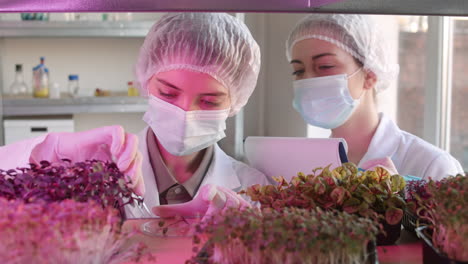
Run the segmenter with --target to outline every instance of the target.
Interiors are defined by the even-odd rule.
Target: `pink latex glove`
[[[68,159],[73,162],[77,162],[92,159],[115,162],[120,170],[127,176],[132,183],[130,187],[139,195],[144,195],[144,185],[142,175],[142,157],[138,150],[138,139],[135,134],[125,133],[121,126],[107,126],[81,132],[70,133],[66,132],[47,134],[43,142],[37,145],[32,149],[29,161],[36,164],[43,160],[54,162],[59,162],[63,159]]]
[[[191,201],[181,204],[165,205],[157,206],[152,208],[153,213],[163,218],[169,218],[177,216],[201,216],[203,221],[206,217],[221,213],[230,208],[237,208],[241,210],[252,206],[239,195],[231,190],[223,187],[210,184],[208,184],[201,187],[197,196]]]
[[[365,170],[373,170],[377,167],[381,167],[385,169],[392,175],[398,174],[398,172],[394,164],[390,158],[388,157],[384,157],[386,158],[375,159],[364,162],[360,167]]]

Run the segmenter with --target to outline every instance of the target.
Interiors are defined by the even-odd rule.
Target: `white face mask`
[[[293,106],[301,115],[305,121],[311,125],[321,127],[327,129],[333,129],[340,126],[346,122],[359,104],[360,99],[353,99],[349,92],[348,85],[348,79],[355,75],[360,69],[348,77],[346,74],[335,75],[322,77],[318,77],[293,81],[294,91],[294,95]]]
[[[186,111],[180,108],[154,96],[150,95],[149,100],[149,107],[142,119],[151,127],[158,140],[167,151],[172,154],[178,156],[182,156],[194,153],[212,145],[221,139],[225,137],[226,121],[231,109],[215,110],[208,110]]]

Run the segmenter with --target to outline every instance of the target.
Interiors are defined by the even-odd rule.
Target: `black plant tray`
[[[402,221],[402,224],[405,229],[406,230],[414,234],[416,233],[415,230],[417,226],[418,217],[413,213],[409,211],[405,210],[404,213]]]
[[[436,248],[432,245],[432,240],[430,236],[426,230],[428,226],[424,226],[416,228],[416,232],[417,234],[423,241],[422,249],[423,253],[423,264],[468,264],[468,262],[464,262],[452,260],[443,254]]]
[[[367,259],[366,264],[379,264],[378,259],[377,246],[376,241],[372,241],[368,243],[367,248],[370,253]]]
[[[386,232],[386,235],[380,233],[377,237],[377,241],[376,239],[377,246],[389,245],[393,245],[400,238],[401,230],[401,220],[398,224],[394,225],[390,225],[384,220],[382,220],[382,224],[385,232]]]
[[[212,253],[212,248],[208,248],[207,244],[205,244],[205,246],[201,249],[197,255],[194,260],[194,263],[201,264],[211,264],[209,258]],[[369,242],[367,248],[370,253],[368,257],[366,262],[362,264],[379,264],[378,260],[378,256],[376,242],[372,241],[373,242]]]

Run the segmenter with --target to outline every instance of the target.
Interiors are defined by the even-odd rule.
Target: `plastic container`
[[[166,218],[166,219],[157,218],[151,219],[140,226],[140,230],[141,230],[143,234],[154,237],[192,237],[194,233],[194,227],[201,221],[200,217],[194,216],[187,216],[183,217],[177,217],[170,219]]]
[[[427,226],[426,226],[416,228],[416,232],[419,237],[423,240],[422,242],[423,260],[423,264],[468,264],[468,262],[464,262],[452,260],[443,254],[436,248],[433,246],[431,236],[427,230]]]
[[[127,83],[128,87],[128,96],[138,96],[139,94],[138,90],[133,84],[133,82],[129,82]]]
[[[63,13],[65,21],[83,21],[88,20],[88,14],[86,13]]]
[[[33,70],[33,80],[32,82],[33,96],[39,98],[45,98],[49,97],[49,72],[48,68],[44,65],[45,58],[41,56],[40,60],[40,64],[34,67]]]
[[[401,220],[398,224],[394,225],[390,225],[384,220],[382,220],[382,222],[383,228],[386,233],[386,235],[382,234],[378,234],[376,242],[378,246],[387,245],[393,245],[400,238],[401,230]]]
[[[196,254],[197,255],[193,257],[192,261],[198,264],[207,264],[211,263],[210,258],[213,254],[213,249],[212,245],[205,244]],[[378,257],[377,247],[375,241],[370,241],[367,246],[367,250],[368,254],[366,262],[362,264],[379,264]]]
[[[50,96],[48,96],[52,99],[59,99],[60,97],[60,87],[58,83],[53,83],[52,88],[51,86]]]
[[[418,217],[414,214],[411,212],[405,209],[403,217],[402,222],[403,227],[408,231],[414,234],[415,234],[415,228],[417,227],[417,223]]]
[[[15,67],[15,78],[14,82],[10,85],[8,93],[12,95],[25,95],[29,93],[28,87],[24,81],[23,70],[22,64],[16,64]]]
[[[49,19],[49,14],[47,13],[21,13],[21,19],[24,20],[33,20],[44,21],[48,21]]]
[[[68,83],[68,90],[70,94],[72,97],[76,97],[78,95],[79,89],[79,79],[78,75],[69,75],[68,78],[69,82]]]

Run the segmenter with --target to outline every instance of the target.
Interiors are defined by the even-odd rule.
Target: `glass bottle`
[[[134,83],[130,81],[126,84],[128,84],[128,96],[138,96],[139,94],[138,89],[132,84]]]
[[[45,58],[41,56],[40,60],[40,64],[33,68],[33,86],[32,84],[33,91],[33,95],[34,97],[43,98],[47,98],[49,95],[49,71],[45,65],[44,64]]]
[[[15,67],[15,78],[14,82],[10,85],[10,88],[8,92],[9,93],[13,95],[26,95],[28,92],[28,88],[24,80],[22,65],[23,64],[16,64]]]
[[[78,75],[69,75],[68,80],[69,80],[68,85],[68,90],[70,94],[72,97],[76,97],[78,95],[79,87],[79,79]]]

